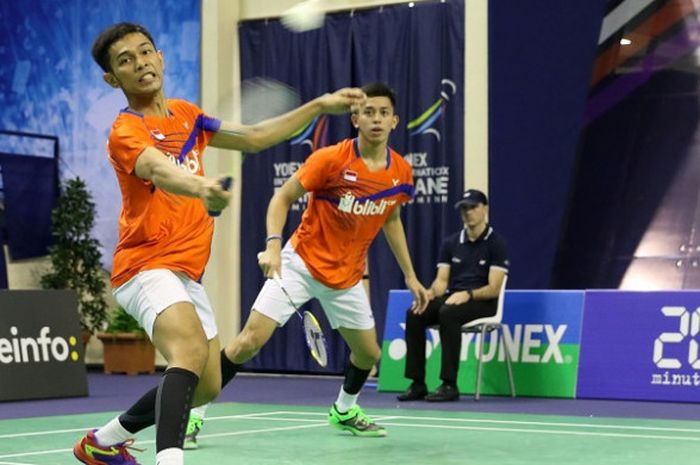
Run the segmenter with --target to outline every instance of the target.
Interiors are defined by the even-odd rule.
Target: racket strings
[[[318,321],[311,312],[307,311],[302,314],[289,293],[282,283],[280,277],[274,277],[273,279],[284,294],[290,304],[294,309],[296,314],[301,318],[305,337],[305,341],[310,352],[315,361],[322,367],[326,367],[328,360],[325,336]]]

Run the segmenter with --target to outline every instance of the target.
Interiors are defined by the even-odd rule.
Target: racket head
[[[322,367],[326,367],[328,363],[328,356],[325,336],[318,321],[312,313],[308,311],[304,311],[303,316],[303,325],[306,342],[310,352],[315,361]]]
[[[255,77],[246,80],[241,83],[240,100],[241,122],[244,124],[254,124],[267,119],[278,116],[292,110],[300,105],[300,99],[299,95],[295,89],[279,81],[268,78]]]

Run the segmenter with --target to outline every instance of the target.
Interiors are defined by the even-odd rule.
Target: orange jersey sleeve
[[[322,148],[311,154],[295,174],[297,178],[307,192],[311,192],[323,189],[331,179],[332,175],[337,172],[339,168],[345,161],[342,157],[338,157],[338,145]]]
[[[137,158],[146,147],[153,145],[147,128],[145,124],[141,124],[137,121],[125,118],[116,120],[109,137],[108,148],[110,159],[114,166],[128,173],[133,173]]]

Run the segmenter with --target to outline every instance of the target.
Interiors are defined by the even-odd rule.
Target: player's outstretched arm
[[[267,213],[266,221],[267,229],[266,248],[263,254],[259,257],[258,262],[263,272],[266,277],[271,277],[276,273],[282,277],[281,263],[282,233],[287,217],[290,208],[293,203],[304,195],[306,191],[299,181],[296,176],[292,176],[273,196],[269,203]]]
[[[293,110],[276,117],[262,121],[253,125],[241,125],[223,120],[220,129],[212,139],[209,145],[220,148],[244,151],[248,153],[255,153],[280,143],[321,113],[334,114],[341,114],[349,112],[363,105],[366,97],[360,88],[343,88],[335,92],[322,95]]]
[[[230,199],[230,193],[222,188],[220,179],[211,179],[189,173],[173,164],[157,149],[153,147],[148,147],[138,156],[135,166],[135,172],[136,176],[151,182],[158,188],[179,195],[200,198],[204,203],[208,210],[215,211],[223,210],[228,204]]]
[[[383,227],[383,230],[388,243],[404,275],[406,285],[412,293],[414,297],[414,303],[411,309],[416,313],[422,313],[425,309],[429,301],[429,296],[428,292],[419,281],[416,275],[413,267],[408,249],[405,233],[400,217],[400,207],[396,207],[387,219]]]

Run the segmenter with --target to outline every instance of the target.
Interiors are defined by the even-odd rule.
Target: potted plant
[[[139,326],[138,322],[120,306],[112,315],[106,330],[95,335],[103,342],[104,352],[104,372],[108,374],[123,373],[134,375],[140,373],[155,373],[155,349],[144,330]]]
[[[74,289],[77,294],[81,328],[86,336],[85,343],[92,333],[103,328],[106,322],[108,305],[105,299],[105,273],[101,265],[100,243],[90,235],[95,222],[95,205],[84,181],[78,177],[67,181],[61,190],[56,206],[52,212],[52,233],[55,243],[49,248],[51,269],[39,279],[43,289]]]

